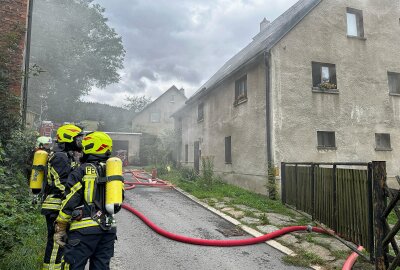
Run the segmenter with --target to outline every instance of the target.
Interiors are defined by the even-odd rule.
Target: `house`
[[[264,19],[260,25],[260,31],[249,44],[228,61],[191,97],[186,102],[185,106],[174,114],[176,128],[181,130],[180,154],[179,159],[182,164],[199,168],[200,156],[214,156],[214,171],[226,181],[260,193],[266,193],[265,182],[266,168],[269,161],[277,167],[283,162],[366,162],[374,160],[386,160],[388,178],[400,173],[400,68],[400,39],[399,30],[400,6],[399,1],[385,0],[381,1],[367,0],[300,0],[271,23]]]
[[[172,86],[165,92],[155,100],[149,104],[141,111],[134,116],[132,122],[132,131],[135,132],[145,133],[158,136],[163,130],[172,129],[174,128],[174,121],[171,115],[181,107],[182,107],[187,99],[184,93],[184,89],[179,89],[174,86]]]

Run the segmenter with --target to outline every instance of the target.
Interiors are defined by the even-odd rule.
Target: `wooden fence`
[[[341,237],[356,244],[364,246],[371,255],[371,260],[373,260],[374,248],[373,213],[372,190],[372,163],[282,163],[281,168],[282,202],[292,206],[297,209],[309,214],[315,220],[334,230]]]

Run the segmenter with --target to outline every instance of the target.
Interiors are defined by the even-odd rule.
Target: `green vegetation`
[[[278,198],[278,189],[275,177],[275,169],[273,164],[272,163],[268,163],[267,172],[267,178],[266,187],[268,191],[268,194],[269,198],[273,200],[277,200]]]
[[[177,130],[173,129],[164,129],[159,136],[143,133],[140,141],[139,160],[135,160],[134,163],[141,166],[146,166],[152,163],[158,170],[159,168],[159,173],[168,166],[175,165],[175,159],[173,158],[173,154],[176,149],[177,142],[179,134]]]
[[[209,156],[206,156],[201,158],[202,160],[201,164],[202,166],[202,175],[200,183],[203,187],[203,188],[207,190],[211,190],[213,188],[214,178],[214,170],[213,172],[214,166],[213,161],[213,157]]]
[[[200,199],[215,198],[221,201],[225,198],[230,198],[230,204],[240,204],[260,210],[262,212],[273,212],[285,214],[291,216],[294,214],[279,201],[272,200],[264,195],[254,193],[233,185],[222,182],[219,178],[213,177],[211,189],[203,184],[203,176],[199,176],[195,178],[185,178],[189,169],[182,169],[180,170],[174,170],[169,173],[160,176],[160,178],[169,180],[175,185],[190,193]]]
[[[40,214],[36,206],[32,205],[32,197],[29,190],[28,181],[25,174],[27,163],[26,159],[34,145],[34,138],[31,133],[18,131],[14,131],[10,140],[2,147],[0,143],[0,247],[0,269],[15,269],[22,270],[34,269],[34,265],[39,269],[43,254],[45,237],[45,226],[43,217]]]
[[[325,262],[317,255],[313,253],[301,250],[298,250],[296,255],[295,256],[291,256],[287,255],[283,257],[283,261],[288,264],[298,266],[304,267],[308,267],[311,265],[325,265]]]
[[[394,211],[390,212],[390,213],[387,220],[388,222],[388,224],[393,225],[395,225],[397,223],[398,219]]]

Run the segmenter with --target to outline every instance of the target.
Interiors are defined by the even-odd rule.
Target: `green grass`
[[[215,198],[221,201],[225,198],[229,198],[232,200],[228,204],[237,205],[239,204],[254,208],[262,212],[274,212],[292,216],[294,214],[288,209],[278,200],[270,200],[267,196],[248,191],[239,187],[229,184],[217,180],[213,182],[212,188],[207,188],[202,185],[200,185],[198,181],[184,181],[176,170],[169,173],[161,176],[161,178],[169,181],[189,193],[200,199]]]
[[[393,210],[391,213],[390,211],[390,213],[387,220],[389,221],[387,222],[391,225],[395,225],[398,220],[398,219],[395,213],[394,212]]]
[[[293,256],[291,256],[287,255],[283,257],[283,262],[290,265],[305,267],[309,267],[311,265],[325,265],[325,261],[322,260],[319,256],[314,253],[309,252],[300,250],[296,251],[297,255]]]
[[[38,213],[28,215],[31,217],[27,220],[28,224],[20,225],[24,227],[25,232],[21,242],[14,246],[0,261],[0,269],[15,270],[28,270],[41,269],[45,246],[46,233],[46,229],[45,218]]]

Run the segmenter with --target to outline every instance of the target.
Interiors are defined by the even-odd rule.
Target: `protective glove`
[[[68,223],[58,221],[58,222],[55,223],[55,232],[53,238],[56,243],[61,247],[64,247],[66,243],[65,244],[64,239],[66,236],[67,232],[66,232],[68,224]]]

